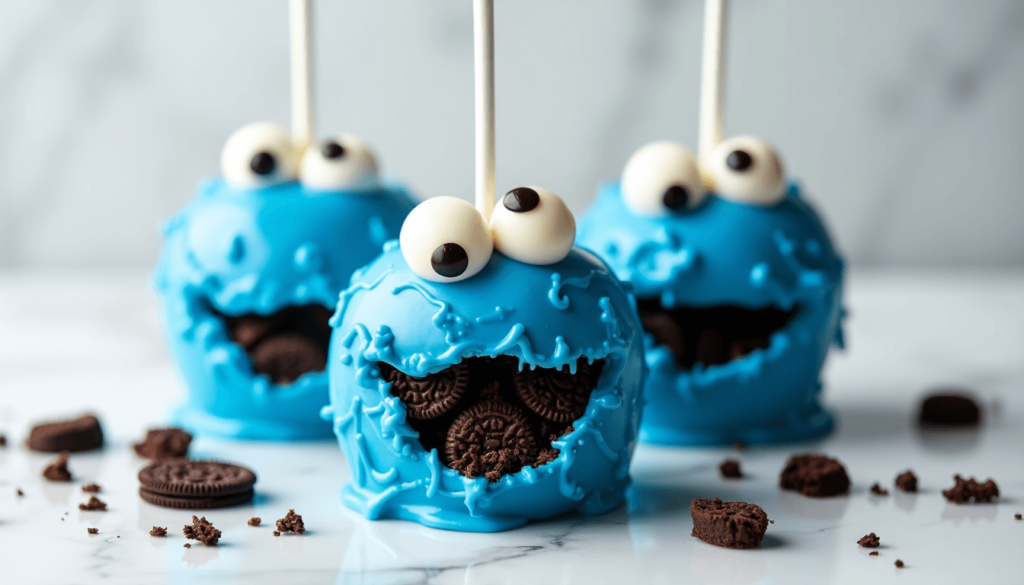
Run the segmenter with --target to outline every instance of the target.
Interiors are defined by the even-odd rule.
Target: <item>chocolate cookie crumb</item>
[[[191,544],[189,543],[185,543],[183,546],[183,548],[191,548]]]
[[[949,503],[960,504],[969,502],[973,500],[976,503],[989,503],[994,498],[1000,495],[997,484],[991,479],[983,483],[977,482],[973,477],[966,481],[958,474],[954,476],[955,486],[941,492]]]
[[[256,527],[260,526],[261,522],[261,518],[259,517],[253,517],[248,520],[247,524],[250,526]]]
[[[78,505],[78,508],[83,511],[107,511],[107,504],[98,499],[96,496],[91,496],[87,503],[81,504]]]
[[[86,485],[82,486],[82,491],[86,493],[100,493],[101,487],[95,483],[91,483]]]
[[[732,459],[726,459],[719,466],[720,473],[723,478],[732,479],[739,479],[743,477],[739,461]]]
[[[278,537],[281,536],[281,532],[276,530],[275,529],[272,533],[274,537]]]
[[[5,435],[1,434],[0,435],[0,448],[5,448],[7,445],[7,440]]]
[[[88,535],[89,534],[94,535],[98,533],[98,528],[94,528],[90,527],[91,528],[87,528]]]
[[[868,553],[870,557],[871,556],[878,556],[879,554],[879,552],[877,551],[872,551]]]
[[[797,491],[808,497],[828,497],[847,493],[850,486],[850,481],[845,469],[839,461],[822,455],[810,454],[799,454],[791,456],[781,474],[780,481],[780,487],[785,490]]]
[[[64,451],[73,452],[87,451],[103,447],[103,435],[101,426],[98,419],[92,415],[86,415],[75,419],[41,424],[37,425],[31,429],[29,437],[26,442],[27,447],[34,451],[55,453]]]
[[[889,491],[881,487],[880,484],[876,482],[871,486],[870,490],[872,494],[880,496],[889,496]]]
[[[133,448],[138,456],[153,460],[158,460],[173,457],[184,457],[187,453],[192,440],[192,435],[179,428],[149,429],[143,442],[134,444]]]
[[[898,475],[895,481],[896,488],[902,492],[911,493],[916,493],[918,490],[918,479],[910,469]]]
[[[895,566],[898,568],[903,568],[905,565],[903,561],[898,559],[895,562]]]
[[[67,467],[70,453],[66,451],[59,454],[57,458],[49,465],[44,470],[42,476],[49,481],[62,482],[71,482],[72,476]]]
[[[167,528],[163,527],[153,526],[149,534],[154,537],[166,537],[167,533]]]
[[[16,489],[16,494],[19,498],[20,497],[24,496],[24,492],[19,488],[20,489]]]
[[[759,506],[743,502],[724,502],[717,497],[713,500],[702,498],[694,499],[691,504],[691,515],[693,519],[693,529],[691,535],[711,544],[723,547],[741,549],[759,547],[769,524],[766,513]]]
[[[560,453],[559,449],[549,448],[544,448],[539,451],[535,461],[530,466],[536,468],[551,462],[557,459]]]
[[[1022,515],[1021,513],[1017,513],[1016,515],[1015,513],[1015,519],[1019,521],[1022,520]]]
[[[222,533],[206,520],[205,516],[201,518],[192,515],[192,525],[184,525],[183,529],[183,533],[186,538],[190,540],[197,540],[208,546],[213,546],[217,545]]]
[[[880,545],[880,538],[876,534],[872,532],[864,536],[860,539],[856,543],[862,547],[869,548],[878,548]]]
[[[295,513],[294,509],[290,509],[284,518],[278,519],[276,523],[277,532],[281,533],[286,532],[301,534],[305,532],[302,516]]]
[[[979,424],[981,419],[981,413],[978,404],[967,392],[959,390],[932,393],[927,396],[921,404],[918,419],[920,424],[926,426],[975,426]]]

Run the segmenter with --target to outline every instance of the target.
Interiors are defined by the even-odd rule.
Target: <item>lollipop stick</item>
[[[302,150],[308,146],[313,137],[312,91],[311,84],[310,15],[310,0],[290,0],[291,85],[292,115],[292,127],[293,139]]]
[[[724,96],[724,42],[727,19],[727,0],[706,0],[704,29],[699,134],[699,158],[705,158],[711,150],[723,140],[723,130],[722,115]]]
[[[475,201],[477,209],[489,220],[495,201],[495,109],[494,86],[494,37],[493,0],[474,0],[474,50],[475,72],[475,126],[476,130],[475,145]]]

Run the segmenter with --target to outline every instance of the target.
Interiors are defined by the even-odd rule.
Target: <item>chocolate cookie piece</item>
[[[192,440],[192,435],[179,428],[149,429],[143,442],[134,444],[133,448],[137,455],[144,458],[155,460],[174,457],[184,457],[187,453]]]
[[[976,503],[989,503],[1000,494],[997,484],[991,478],[982,484],[978,482],[972,477],[967,481],[958,474],[953,477],[955,482],[954,486],[942,492],[943,496],[951,503],[958,504],[966,503],[972,501]]]
[[[907,470],[896,477],[895,482],[896,488],[900,491],[910,493],[916,493],[918,490],[918,480],[911,470]]]
[[[698,498],[693,500],[690,509],[693,520],[693,529],[691,535],[711,544],[723,547],[740,549],[753,548],[760,546],[768,526],[769,521],[763,509],[756,505],[742,502],[724,502],[717,497],[713,500]]]
[[[71,482],[72,476],[67,467],[69,456],[69,452],[63,452],[43,470],[42,475],[46,480],[57,482]]]
[[[107,504],[99,499],[95,496],[90,496],[88,502],[78,505],[79,510],[84,511],[107,511]]]
[[[41,424],[37,425],[31,429],[27,442],[27,446],[30,450],[42,452],[81,452],[100,448],[103,444],[103,433],[98,419],[92,415],[85,415],[75,419]]]
[[[253,517],[249,519],[247,523],[249,526],[256,527],[260,526],[261,522],[261,518],[259,517]]]
[[[400,398],[406,408],[407,416],[416,419],[434,419],[450,411],[459,401],[468,389],[470,382],[470,368],[468,363],[462,362],[453,365],[440,372],[419,378],[410,376],[383,362],[378,363],[382,379],[392,384],[390,391],[392,395]]]
[[[92,483],[82,486],[82,492],[87,493],[98,493],[101,491],[101,487],[95,483]]]
[[[875,482],[871,487],[870,490],[872,494],[879,496],[889,496],[889,491],[881,487],[879,483]]]
[[[732,459],[726,459],[719,466],[720,473],[723,478],[732,479],[739,479],[743,477],[739,461]]]
[[[257,477],[249,470],[239,466],[211,461],[198,461],[177,458],[160,460],[142,469],[138,475],[141,486],[139,493],[143,500],[158,506],[182,509],[204,509],[226,507],[250,501],[254,495],[253,486]]]
[[[968,393],[962,391],[944,392],[931,394],[925,398],[921,405],[918,419],[920,424],[926,426],[975,426],[979,424],[981,419],[981,412],[979,406]]]
[[[266,337],[252,349],[250,356],[255,372],[269,376],[275,384],[290,384],[306,373],[323,371],[326,366],[326,354],[320,346],[307,336],[295,333],[280,333]]]
[[[905,563],[901,560],[897,559],[894,564],[896,568],[903,568],[905,567]]]
[[[525,368],[521,371],[516,371],[514,375],[514,383],[517,395],[530,410],[548,420],[560,423],[570,423],[584,415],[592,392],[595,387],[602,368],[602,363],[589,364],[587,359],[582,357],[577,361],[575,374],[570,373],[568,364],[559,370],[538,368],[534,369]]]
[[[294,509],[290,509],[284,517],[276,521],[276,531],[281,533],[288,532],[299,534],[306,532],[301,515],[295,513]]]
[[[203,517],[199,518],[193,515],[191,525],[184,525],[183,529],[183,533],[186,538],[190,540],[197,540],[208,546],[216,546],[222,533]]]
[[[1015,519],[1016,520],[1021,521],[1024,517],[1021,513],[1017,513],[1014,515]]]
[[[448,431],[445,453],[446,465],[468,477],[484,476],[491,482],[496,482],[503,474],[516,472],[534,459],[536,450],[534,432],[524,412],[513,406],[501,401],[486,401],[477,404],[462,412],[454,421]]]
[[[876,534],[872,532],[858,540],[857,543],[859,546],[867,548],[878,548],[880,545],[880,538]]]
[[[163,527],[153,526],[149,534],[155,537],[166,537],[167,533],[167,528]]]
[[[7,445],[7,440],[5,435],[4,434],[0,434],[0,448],[5,448]]]
[[[810,454],[792,455],[782,472],[780,479],[780,487],[785,490],[797,491],[808,497],[826,497],[844,494],[848,492],[850,485],[850,481],[845,469],[839,461],[822,455]]]
[[[99,534],[98,533],[98,528],[90,527],[88,528],[87,529],[87,533],[91,535]]]
[[[281,321],[280,314],[262,315],[249,314],[244,316],[226,318],[229,337],[236,343],[242,346],[247,350],[251,350],[254,346],[277,329]]]

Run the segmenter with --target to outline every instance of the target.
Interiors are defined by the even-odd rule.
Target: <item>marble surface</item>
[[[185,548],[181,528],[190,514],[151,506],[138,499],[136,473],[143,464],[129,448],[148,426],[158,425],[181,391],[161,337],[154,300],[141,273],[0,273],[0,428],[9,442],[0,452],[0,581],[7,583],[546,583],[999,583],[1024,583],[1024,524],[1013,517],[1024,510],[1024,284],[1024,272],[887,273],[854,271],[850,280],[849,350],[828,362],[826,400],[840,414],[840,431],[820,443],[773,448],[677,450],[640,446],[632,468],[634,483],[629,505],[600,518],[567,517],[502,534],[484,535],[437,531],[406,522],[367,522],[339,505],[338,490],[349,474],[339,448],[330,442],[281,445],[197,440],[192,455],[242,462],[258,473],[257,500],[249,506],[205,514],[223,533],[221,546]],[[39,473],[50,457],[27,452],[21,446],[31,422],[95,408],[110,439],[102,452],[72,456],[70,467],[76,481],[66,485],[46,483]],[[741,552],[714,547],[691,537],[690,500],[701,496],[755,502],[773,519],[762,549]],[[923,435],[908,423],[921,392],[936,384],[963,384],[975,389],[986,405],[987,421],[977,433]],[[778,474],[790,452],[809,449],[824,451],[843,460],[854,482],[848,497],[816,500],[777,490]],[[954,472],[998,480],[1003,495],[996,504],[954,506],[940,496]],[[912,467],[922,482],[921,494],[873,497],[868,490],[875,480],[890,488],[895,474]],[[306,535],[272,537],[270,524],[292,508],[305,517]],[[108,512],[80,512],[76,505],[88,499],[79,486],[99,482]],[[716,466],[725,456],[739,457],[748,477],[739,481],[720,480]],[[870,531],[881,536],[880,556],[871,558],[855,541]],[[154,524],[170,529],[167,539],[147,535]],[[264,520],[260,528],[245,525],[254,514]]]

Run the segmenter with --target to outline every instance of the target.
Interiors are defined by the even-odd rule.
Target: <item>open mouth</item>
[[[267,375],[276,385],[290,384],[306,373],[323,371],[326,366],[327,353],[332,329],[328,323],[332,313],[327,307],[315,305],[289,306],[269,315],[247,314],[231,316],[213,311],[224,323],[230,338],[244,349],[250,358],[254,369],[259,374]]]
[[[572,423],[584,415],[592,392],[597,385],[603,366],[603,359],[590,363],[582,356],[577,362],[574,374],[567,365],[558,370],[541,368],[519,370],[518,359],[510,356],[490,357],[466,358],[442,371],[422,378],[411,377],[383,362],[378,362],[383,380],[392,383],[391,394],[401,399],[406,408],[408,424],[418,433],[421,446],[428,452],[435,448],[446,466],[469,478],[482,476],[492,483],[525,467],[538,467],[556,459],[560,452],[551,445],[559,437],[573,430]]]
[[[705,367],[718,366],[744,357],[758,349],[768,349],[772,335],[786,326],[798,311],[797,307],[787,311],[776,308],[748,309],[738,306],[726,305],[698,308],[688,307],[664,308],[658,299],[638,299],[638,310],[644,329],[655,337],[656,342],[669,348],[672,352],[679,367],[688,371],[699,363]]]

